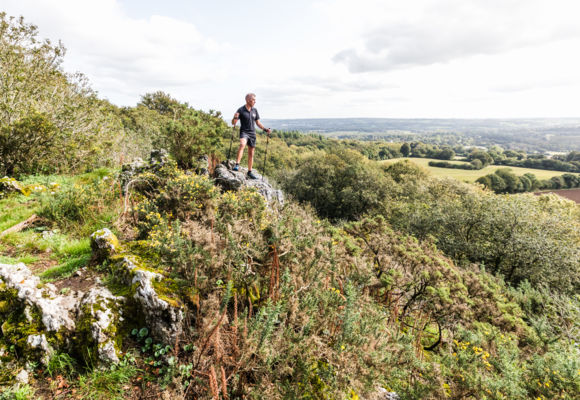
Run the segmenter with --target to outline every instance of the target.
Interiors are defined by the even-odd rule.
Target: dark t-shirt
[[[244,106],[240,107],[237,111],[241,125],[240,130],[240,134],[245,133],[255,135],[255,121],[260,119],[258,111],[256,108],[252,108],[249,112],[247,109],[244,104]]]

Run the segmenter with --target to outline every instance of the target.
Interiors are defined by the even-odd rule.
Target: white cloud
[[[119,105],[134,105],[145,92],[163,90],[197,108],[222,110],[227,117],[242,104],[245,92],[252,91],[258,94],[258,107],[263,118],[346,117],[483,117],[578,116],[577,105],[580,100],[580,56],[577,51],[580,46],[579,2],[575,0],[358,0],[296,0],[281,12],[269,3],[251,10],[233,1],[195,3],[195,7],[185,0],[157,4],[150,0],[2,0],[2,8],[10,15],[24,15],[26,20],[39,26],[39,36],[61,39],[69,51],[65,58],[65,70],[84,72],[101,95]]]
[[[118,103],[132,104],[147,91],[160,89],[170,91],[175,88],[210,81],[218,81],[228,74],[230,64],[226,62],[224,56],[232,47],[226,43],[219,43],[201,34],[192,23],[154,14],[146,19],[134,19],[125,14],[116,0],[89,1],[67,0],[43,2],[21,0],[15,1],[7,0],[5,7],[10,11],[24,15],[27,22],[39,25],[41,37],[62,38],[67,50],[64,67],[69,70],[77,70],[86,74],[99,92]]]
[[[399,2],[396,6],[391,2],[386,2],[387,6],[383,8],[378,2],[369,2],[364,12],[368,17],[355,12],[355,18],[359,17],[368,22],[365,28],[360,27],[360,37],[335,54],[333,61],[346,65],[351,72],[389,71],[395,69],[449,62],[458,59],[479,55],[493,55],[524,47],[531,47],[559,40],[580,36],[580,29],[575,16],[580,9],[575,2],[563,0],[549,2],[538,0],[516,1],[512,0],[500,1],[481,0],[473,1],[445,0],[436,2],[422,1]]]

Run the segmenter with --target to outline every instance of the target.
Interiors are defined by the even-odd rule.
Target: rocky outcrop
[[[79,303],[77,320],[80,322],[76,333],[85,338],[84,343],[93,343],[97,350],[97,354],[100,361],[106,363],[115,363],[119,362],[119,352],[117,338],[117,333],[121,324],[124,321],[122,304],[126,301],[123,297],[113,295],[107,288],[101,287],[96,287],[89,290]]]
[[[147,325],[155,337],[165,343],[174,343],[176,338],[182,333],[184,314],[182,305],[177,298],[173,298],[169,290],[163,290],[172,283],[171,279],[156,271],[138,256],[124,249],[114,234],[106,228],[91,234],[91,246],[94,258],[103,261],[107,259],[112,267],[114,275],[126,286],[128,292],[125,296],[133,300],[139,312],[144,318]]]
[[[127,192],[129,184],[134,178],[140,174],[148,171],[154,173],[163,167],[169,161],[169,156],[166,150],[162,149],[151,150],[148,162],[146,162],[139,158],[134,159],[134,161],[128,164],[123,164],[119,177],[123,193]]]
[[[214,177],[216,184],[225,190],[231,191],[235,191],[239,190],[243,187],[254,187],[266,200],[270,204],[274,203],[283,204],[284,200],[284,196],[282,191],[276,189],[269,183],[268,179],[259,174],[254,171],[255,175],[257,175],[258,179],[249,179],[247,176],[247,169],[242,167],[241,166],[239,171],[233,171],[232,169],[234,165],[233,161],[230,161],[217,166],[214,171]]]
[[[136,301],[137,305],[153,335],[164,343],[174,343],[176,339],[183,331],[184,310],[180,301],[176,298],[172,298],[164,288],[171,284],[171,280],[156,272],[149,270],[136,255],[126,255],[116,261],[116,272],[118,276],[123,276],[126,284],[132,290],[132,298]]]
[[[42,283],[23,263],[15,265],[0,264],[0,302],[4,304],[0,309],[0,320],[3,337],[18,347],[20,352],[30,359],[38,359],[46,366],[55,350],[66,351],[75,347],[90,347],[91,342],[101,362],[118,362],[118,350],[115,346],[117,327],[122,320],[120,308],[115,306],[123,299],[113,296],[105,287],[96,287],[85,293],[72,291],[66,295],[59,293],[54,285]]]
[[[74,320],[71,316],[78,301],[72,294],[66,296],[57,294],[54,286],[50,284],[43,285],[38,277],[33,275],[31,272],[23,263],[15,265],[0,264],[0,279],[5,285],[4,290],[11,289],[16,291],[17,298],[21,301],[24,306],[24,313],[29,320],[35,318],[35,313],[39,316],[46,331],[50,332],[69,331],[74,330],[75,324]]]

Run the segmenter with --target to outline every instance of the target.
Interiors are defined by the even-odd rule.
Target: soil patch
[[[67,289],[67,288],[73,291],[79,291],[86,292],[91,288],[96,286],[96,279],[98,276],[98,274],[91,270],[85,268],[81,268],[73,273],[70,277],[57,281],[52,282],[58,290]]]
[[[580,205],[580,189],[565,189],[563,190],[555,190],[539,192],[535,192],[534,194],[538,195],[550,193],[553,193],[566,198],[575,202]]]
[[[0,254],[0,255],[5,256],[12,258],[17,258],[21,257],[25,255],[31,255],[37,258],[36,262],[27,264],[27,267],[31,270],[33,274],[37,275],[59,264],[57,260],[52,259],[51,256],[52,252],[48,251],[47,252],[39,251],[25,251],[16,247],[12,246],[4,246]]]

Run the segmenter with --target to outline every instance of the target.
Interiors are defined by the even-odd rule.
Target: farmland
[[[566,198],[575,202],[580,205],[580,189],[565,189],[563,190],[552,190],[548,191],[536,192],[536,194],[539,194],[554,193],[562,197]]]
[[[552,177],[561,175],[565,172],[516,167],[509,167],[498,165],[491,165],[478,170],[469,170],[433,167],[432,167],[427,164],[431,161],[442,161],[428,158],[400,158],[398,159],[394,159],[382,161],[380,162],[387,164],[397,162],[403,160],[408,160],[424,168],[434,175],[441,177],[451,177],[461,181],[471,183],[476,181],[479,177],[494,173],[497,169],[504,168],[510,168],[516,175],[520,176],[526,173],[533,173],[539,180],[548,179]],[[463,162],[457,161],[458,164]]]

